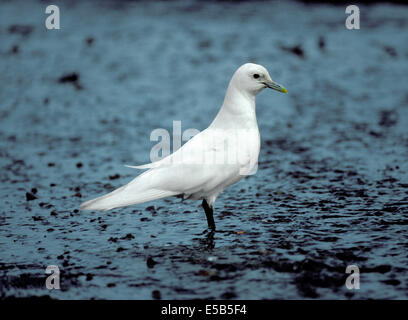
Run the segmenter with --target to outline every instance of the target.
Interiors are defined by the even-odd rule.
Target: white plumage
[[[256,168],[260,149],[260,139],[255,110],[255,95],[267,87],[283,92],[287,92],[285,88],[272,81],[266,69],[259,65],[248,63],[240,67],[234,74],[229,84],[222,107],[209,127],[195,136],[174,153],[159,161],[139,166],[131,166],[137,169],[149,169],[127,184],[103,196],[86,202],[81,205],[81,210],[108,210],[116,208],[150,201],[166,197],[178,195],[195,200],[202,199],[209,226],[215,230],[215,226],[212,216],[212,207],[217,197],[224,189],[240,180]]]

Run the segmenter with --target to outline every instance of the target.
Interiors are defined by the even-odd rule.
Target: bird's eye
[[[259,74],[255,74],[252,76],[256,79],[257,79],[261,76]]]

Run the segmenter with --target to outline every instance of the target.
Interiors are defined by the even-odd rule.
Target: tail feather
[[[85,202],[80,206],[81,210],[98,210],[105,211],[117,208],[131,205],[150,201],[155,200],[166,197],[172,196],[177,194],[177,193],[170,191],[155,189],[151,189],[139,191],[138,192],[132,188],[129,188],[127,184],[103,196]]]

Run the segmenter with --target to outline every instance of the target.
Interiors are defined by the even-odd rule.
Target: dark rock
[[[233,299],[237,297],[236,293],[231,291],[226,291],[228,292],[224,292],[221,296],[221,299],[227,299],[225,300]]]
[[[282,50],[289,52],[299,57],[300,58],[305,58],[305,54],[303,49],[302,49],[301,45],[296,45],[292,47],[282,46],[281,47]]]
[[[323,36],[320,36],[318,40],[318,46],[321,51],[324,51],[326,43],[325,44],[325,40]]]
[[[126,240],[130,240],[136,238],[131,234],[130,233],[126,235],[121,238],[121,239]]]
[[[23,36],[27,36],[31,34],[34,28],[32,26],[28,25],[11,25],[8,29],[9,33],[12,34],[18,34]]]
[[[371,130],[370,132],[369,130],[369,134],[374,137],[376,138],[380,138],[384,135],[380,132],[376,132],[378,131]]]
[[[61,76],[58,80],[58,82],[62,84],[70,83],[74,85],[74,87],[78,90],[82,90],[83,88],[79,83],[79,74],[75,72]]]
[[[42,202],[40,202],[39,205],[41,208],[49,209],[53,207],[53,205],[48,203]]]
[[[153,290],[152,293],[152,298],[156,300],[160,300],[161,298],[161,292],[158,290]]]
[[[384,48],[384,50],[389,56],[394,58],[397,57],[397,53],[395,49],[396,48],[394,48],[390,46],[384,46],[383,50]]]
[[[33,194],[29,192],[26,192],[26,201],[31,201],[37,199],[37,197]]]
[[[119,179],[120,177],[120,175],[119,174],[116,174],[109,176],[109,179],[112,180]]]
[[[385,274],[383,273],[388,273],[393,268],[389,265],[381,265],[373,267],[368,267],[361,270],[362,274],[364,272],[374,272]]]
[[[94,42],[94,38],[92,37],[87,37],[85,40],[88,46],[92,46]]]
[[[12,54],[17,54],[19,51],[19,46],[17,45],[13,45],[10,51]]]
[[[155,261],[152,257],[148,257],[146,261],[146,263],[149,268],[153,268],[158,262]]]
[[[76,82],[79,80],[79,76],[76,72],[68,74],[62,76],[58,79],[59,83],[63,83]]]
[[[394,111],[393,111],[384,110],[380,112],[380,119],[378,123],[379,126],[386,127],[390,127],[395,125],[396,123],[397,125],[398,118],[398,114]]]
[[[400,281],[396,279],[391,279],[383,281],[383,283],[394,286],[397,286],[401,284],[401,281]]]

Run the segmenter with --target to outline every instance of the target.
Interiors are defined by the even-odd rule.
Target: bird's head
[[[235,73],[232,79],[233,83],[238,89],[246,92],[252,95],[256,95],[265,88],[269,88],[280,92],[287,93],[286,88],[272,80],[267,70],[263,66],[251,63],[246,63],[239,68]]]

